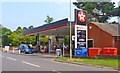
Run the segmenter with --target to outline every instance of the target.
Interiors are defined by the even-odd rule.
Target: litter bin
[[[75,56],[82,56],[80,57],[88,56],[88,49],[86,48],[76,48],[75,51]]]
[[[94,57],[101,54],[102,50],[101,48],[90,48],[88,49],[89,55],[90,57]]]
[[[117,53],[118,49],[116,48],[109,47],[105,47],[104,49],[103,47],[103,54],[106,55],[117,55]]]
[[[56,49],[56,55],[57,57],[61,57],[62,52],[61,49]]]

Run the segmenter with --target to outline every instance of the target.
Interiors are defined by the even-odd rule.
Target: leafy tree
[[[29,30],[25,27],[23,27],[23,31]]]
[[[115,7],[115,3],[113,2],[74,2],[73,4],[78,8],[84,10],[86,10],[88,14],[88,19],[91,21],[106,22],[108,22],[106,21],[112,17],[116,16],[120,16],[120,7]]]
[[[29,35],[25,36],[23,35],[23,31],[26,31],[28,29],[25,27],[23,27],[23,29],[20,27],[17,28],[17,29],[8,36],[11,41],[12,45],[14,46],[18,46],[22,43],[25,43],[30,44],[28,43],[33,42],[31,43],[32,45],[35,41],[36,37],[34,36],[27,36]],[[30,30],[32,27],[34,26],[30,26]]]
[[[36,36],[31,36],[27,35],[25,36],[24,37],[24,41],[21,41],[29,44],[31,44],[29,43],[34,44],[36,41]]]
[[[110,23],[112,24],[120,24],[118,22],[114,21],[112,22]]]
[[[65,44],[69,44],[69,36],[64,36],[64,42]]]
[[[51,18],[48,14],[47,17],[47,19],[43,22],[46,22],[48,24],[52,22],[54,20],[52,16]]]
[[[19,46],[20,42],[19,40],[20,34],[19,36],[18,32],[15,31],[11,33],[12,34],[8,36],[9,38],[12,42],[11,41],[12,45],[13,46]]]
[[[49,36],[41,36],[40,39],[40,43],[45,46],[47,43],[48,45]]]
[[[18,46],[22,43],[25,42],[23,43],[28,43],[28,45],[31,41],[32,45],[35,41],[36,43],[36,37],[34,36],[27,36],[29,35],[25,36],[23,35],[23,31],[29,30],[25,27],[23,27],[23,29],[20,27],[19,27],[14,31],[13,32],[9,29],[7,29],[7,28],[2,26],[1,24],[0,27],[0,34],[1,32],[0,38],[0,42],[1,40],[0,45],[6,46],[4,45],[9,45],[11,42],[12,46]],[[30,28],[33,28],[33,26],[30,26]],[[1,44],[1,42],[2,42],[2,43]]]
[[[8,35],[10,35],[12,31],[11,30],[6,28],[2,26],[0,26],[1,32],[0,38],[2,38],[2,44],[0,45],[6,46],[4,45],[9,45],[10,41],[11,42],[9,38],[8,39]]]
[[[40,39],[41,44],[45,46],[47,43],[48,45],[48,40],[51,38],[48,36],[41,36]],[[44,22],[48,23],[43,25],[47,25],[51,23],[51,21],[52,23],[54,19],[52,18],[54,17],[50,17],[48,14],[47,17],[45,21]]]
[[[32,29],[33,27],[34,26],[29,26],[28,29]]]
[[[2,25],[0,23],[0,46],[2,46]]]
[[[22,28],[19,26],[16,30],[16,32],[22,32]]]

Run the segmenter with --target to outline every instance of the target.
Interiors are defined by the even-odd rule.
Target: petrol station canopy
[[[33,35],[37,34],[44,35],[69,35],[70,34],[69,30],[70,31],[70,21],[68,21],[68,18],[67,18],[60,20],[52,23],[41,26],[33,28],[34,29],[30,29],[28,30],[23,32],[24,35]],[[74,30],[74,24],[76,23],[72,22],[71,21],[71,26],[72,28],[71,29]]]

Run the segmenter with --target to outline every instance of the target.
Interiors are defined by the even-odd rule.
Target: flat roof
[[[69,23],[68,18],[66,18],[49,24],[46,24],[42,26],[36,27],[32,29],[27,30],[22,33],[25,35],[33,35],[37,34],[44,35],[69,35],[70,33],[69,34],[70,28],[69,24],[70,26],[70,21]],[[118,31],[120,31],[119,27],[120,27],[120,25],[118,26],[119,25],[105,23],[91,22],[87,23],[90,24],[91,23],[97,26],[101,29],[104,30],[104,31],[109,33],[114,36],[120,36],[120,32]],[[72,32],[74,31],[74,28],[75,22],[72,21]],[[73,33],[71,33],[73,34],[75,33]]]
[[[32,29],[27,30],[22,33],[25,35],[33,35],[37,34],[44,35],[69,35],[69,30],[70,26],[69,25],[70,21],[69,23],[68,18],[66,18],[61,20],[48,24],[46,24],[42,26],[36,27]],[[74,25],[73,27],[74,23],[73,21],[72,24],[72,30],[74,27]]]

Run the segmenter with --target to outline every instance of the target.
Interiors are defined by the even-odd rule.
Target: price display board
[[[75,48],[79,48],[79,47],[83,48],[87,48],[87,26],[79,25],[75,25]]]

